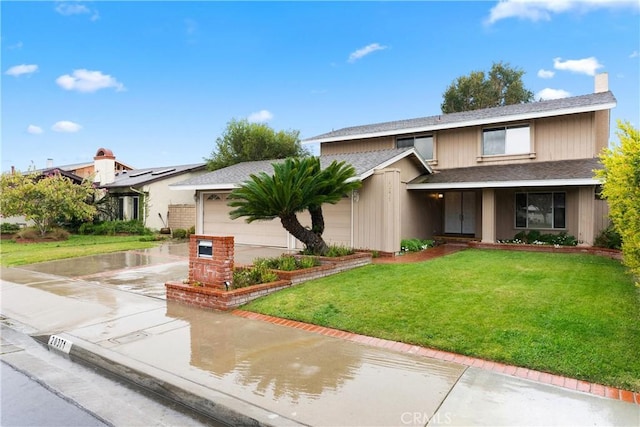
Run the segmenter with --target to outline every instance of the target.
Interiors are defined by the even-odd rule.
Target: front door
[[[475,234],[475,202],[476,196],[474,192],[446,192],[444,195],[445,225],[444,230],[446,234]]]

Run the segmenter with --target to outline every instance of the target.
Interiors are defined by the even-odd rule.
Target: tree
[[[210,158],[205,158],[209,170],[217,170],[238,163],[249,161],[279,159],[290,157],[300,157],[309,154],[306,149],[303,149],[299,138],[299,131],[275,131],[265,124],[255,123],[249,123],[246,119],[242,120],[231,119],[224,132],[216,141],[216,147],[213,151]]]
[[[467,76],[462,76],[453,81],[443,95],[443,101],[441,108],[443,113],[450,113],[474,110],[485,108],[531,102],[534,98],[533,93],[525,88],[522,79],[525,71],[515,68],[511,68],[508,63],[499,62],[494,64],[486,77],[484,71],[473,71]]]
[[[319,157],[305,157],[303,158],[288,158],[283,163],[273,163],[274,172],[272,176],[264,172],[251,175],[249,179],[231,193],[229,206],[235,208],[230,213],[232,220],[245,216],[247,222],[280,218],[281,223],[286,230],[303,243],[310,252],[319,255],[326,254],[329,248],[322,236],[324,229],[324,220],[321,206],[326,203],[335,204],[346,194],[360,187],[360,182],[355,180],[355,169],[344,162],[332,162],[326,169],[321,169]],[[298,221],[297,214],[306,210],[310,211],[312,222],[311,229],[306,228]]]
[[[68,178],[56,173],[44,176],[37,173],[22,174],[18,173],[4,173],[0,179],[0,205],[3,216],[23,216],[28,220],[32,221],[43,236],[60,220],[68,220],[78,219],[87,220],[92,218],[96,213],[96,209],[91,203],[95,194],[95,190],[91,181],[87,179],[80,184],[75,184]]]
[[[628,122],[617,121],[618,130],[616,133],[619,139],[619,144],[612,148],[605,148],[600,157],[605,169],[597,170],[596,174],[603,182],[602,194],[609,204],[609,215],[614,227],[621,237],[624,262],[633,272],[640,283],[640,132]]]

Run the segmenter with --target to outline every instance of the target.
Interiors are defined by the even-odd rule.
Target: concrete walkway
[[[127,252],[2,269],[0,313],[4,327],[47,341],[52,334],[59,337],[73,360],[79,359],[97,365],[228,424],[239,425],[390,426],[449,425],[640,425],[640,394],[630,393],[632,404],[626,391],[617,391],[617,399],[607,397],[607,389],[570,387],[568,379],[560,386],[528,371],[525,375],[514,367],[477,365],[476,360],[441,352],[243,312],[223,313],[203,310],[165,301],[160,290],[166,280],[179,280],[187,276],[186,248],[178,246],[165,246],[152,250]],[[3,360],[11,364],[11,354],[2,354]],[[274,256],[257,250],[249,255]]]

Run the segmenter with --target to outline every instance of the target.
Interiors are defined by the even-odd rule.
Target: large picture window
[[[416,151],[426,160],[433,160],[433,136],[416,136],[418,137],[399,138],[396,140],[396,144],[397,148],[411,147],[415,147]]]
[[[516,193],[516,215],[515,222],[516,228],[543,229],[562,229],[566,228],[566,193],[562,192],[532,193]]]
[[[485,129],[483,131],[483,155],[498,155],[521,154],[526,154],[530,152],[530,130],[528,125],[521,125],[519,126],[509,126]]]

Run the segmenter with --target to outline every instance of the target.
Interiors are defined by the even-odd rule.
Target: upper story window
[[[525,154],[530,153],[531,149],[530,134],[530,130],[529,125],[519,125],[517,126],[508,126],[489,128],[483,130],[482,153],[483,156],[498,155]]]
[[[397,148],[414,147],[419,154],[426,160],[433,160],[433,136],[418,136],[416,137],[397,138],[396,143]]]

